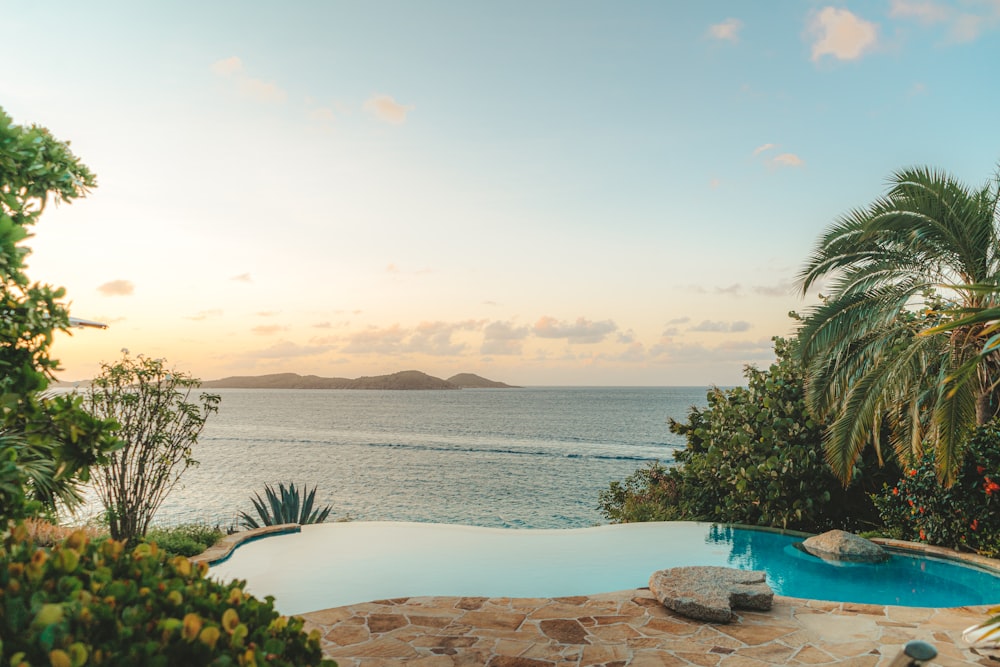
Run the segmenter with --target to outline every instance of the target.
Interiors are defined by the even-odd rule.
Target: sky
[[[815,306],[818,294],[801,295],[794,281],[821,232],[842,214],[880,197],[893,171],[913,165],[932,165],[976,186],[992,176],[1000,163],[996,70],[1000,60],[1000,0],[900,0],[725,2],[548,0],[477,3],[454,1],[174,1],[165,3],[0,0],[0,105],[20,124],[45,125],[97,173],[98,185],[85,199],[46,209],[31,241],[31,279],[66,287],[72,315],[111,325],[60,336],[53,347],[65,380],[87,379],[128,348],[204,379],[283,372],[351,378],[414,369],[442,377],[465,371],[517,385],[736,385],[746,363],[764,367],[773,360],[771,337],[795,332],[788,314]]]

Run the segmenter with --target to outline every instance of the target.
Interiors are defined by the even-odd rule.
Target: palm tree
[[[888,193],[864,209],[856,209],[841,217],[824,233],[798,279],[803,293],[827,277],[828,296],[805,316],[799,332],[801,353],[807,366],[807,402],[815,414],[834,418],[825,445],[827,460],[844,483],[849,482],[856,459],[868,442],[880,449],[883,424],[889,426],[888,441],[901,460],[921,452],[925,441],[935,448],[940,479],[949,485],[961,456],[963,443],[975,425],[987,422],[997,409],[994,379],[1000,366],[997,354],[983,348],[991,329],[988,322],[968,316],[1000,307],[1000,234],[999,229],[1000,173],[977,190],[969,188],[947,174],[926,168],[911,168],[894,173]]]

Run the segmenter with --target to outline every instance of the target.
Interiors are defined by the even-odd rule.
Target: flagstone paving
[[[646,588],[599,595],[551,598],[416,597],[359,604],[303,614],[308,626],[322,631],[324,652],[344,667],[451,667],[484,665],[490,667],[765,667],[769,665],[841,665],[875,667],[888,665],[906,642],[916,639],[932,642],[939,652],[935,666],[984,665],[1000,667],[1000,663],[963,644],[960,631],[985,619],[986,607],[932,609],[826,602],[776,596],[770,612],[739,611],[731,624],[708,624],[685,618],[665,609]]]

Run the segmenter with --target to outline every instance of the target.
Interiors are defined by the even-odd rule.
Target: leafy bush
[[[191,452],[209,416],[218,410],[219,395],[200,393],[198,404],[190,401],[192,391],[200,386],[200,381],[186,373],[169,369],[164,359],[152,359],[139,355],[133,359],[125,349],[122,359],[114,363],[101,363],[102,372],[93,381],[86,394],[86,407],[97,417],[118,423],[115,435],[124,445],[109,455],[107,463],[97,469],[94,479],[97,494],[107,513],[112,538],[129,542],[145,536],[154,514],[188,467],[198,464]]]
[[[994,420],[976,430],[970,441],[966,444],[963,462],[951,487],[943,487],[939,481],[933,452],[928,452],[893,485],[886,484],[880,492],[874,495],[874,501],[889,534],[898,538],[960,549],[969,549],[989,555],[1000,555],[1000,421]]]
[[[243,592],[243,581],[224,584],[206,578],[207,565],[196,566],[184,557],[169,558],[152,544],[140,544],[129,552],[120,541],[107,540],[99,544],[90,543],[83,532],[76,532],[52,550],[33,546],[23,525],[14,528],[0,547],[0,598],[3,602],[0,624],[0,658],[5,665],[47,665],[77,667],[85,664],[122,665],[240,665],[264,663],[275,665],[336,665],[321,657],[318,631],[304,635],[302,619],[279,616],[273,609],[271,597],[263,602]]]
[[[844,491],[823,458],[822,439],[825,425],[814,420],[807,411],[804,398],[804,375],[792,341],[774,338],[776,361],[765,372],[749,366],[744,371],[748,386],[725,390],[715,388],[708,392],[706,409],[691,408],[686,424],[670,419],[670,431],[686,436],[687,447],[674,453],[678,466],[669,470],[657,465],[637,472],[623,484],[616,482],[601,495],[600,508],[609,521],[671,520],[675,519],[729,522],[813,531],[834,527],[853,528],[875,518],[873,508],[860,483]],[[870,462],[862,461],[856,474],[858,483],[865,477],[860,467],[873,474]]]
[[[88,481],[88,467],[103,460],[104,454],[116,445],[108,435],[108,423],[94,418],[80,408],[80,398],[64,395],[48,396],[43,394],[59,364],[49,353],[56,331],[68,331],[70,322],[63,289],[31,281],[26,272],[30,249],[24,244],[50,201],[69,203],[85,195],[97,183],[94,174],[70,151],[68,143],[57,141],[44,127],[15,125],[9,115],[0,108],[0,426],[4,435],[0,444],[0,528],[5,528],[8,520],[37,515],[53,508],[57,499],[70,506],[80,501],[79,483]]]
[[[680,490],[683,480],[676,468],[668,469],[656,460],[644,468],[640,468],[622,482],[612,481],[608,489],[600,492],[598,508],[607,519],[615,523],[680,520],[687,518],[679,508]]]
[[[177,555],[190,557],[201,553],[214,544],[225,535],[219,527],[213,527],[206,524],[191,523],[170,527],[154,527],[146,533],[145,542],[154,543],[169,556]]]
[[[309,524],[324,522],[333,508],[330,505],[313,511],[316,489],[315,485],[311,491],[305,486],[306,497],[303,501],[298,490],[293,482],[287,487],[281,482],[277,493],[270,485],[265,485],[265,494],[267,502],[257,493],[251,498],[261,523],[246,512],[240,511],[239,516],[241,525],[249,529],[288,523]]]

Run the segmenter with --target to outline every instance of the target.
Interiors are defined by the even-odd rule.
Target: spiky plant
[[[253,529],[266,526],[290,523],[311,524],[324,522],[332,510],[331,506],[313,510],[317,487],[311,490],[304,486],[304,500],[293,482],[286,487],[284,483],[279,483],[277,492],[271,485],[265,485],[265,499],[255,492],[251,499],[257,513],[257,519],[244,511],[239,512],[240,523],[244,528]]]

